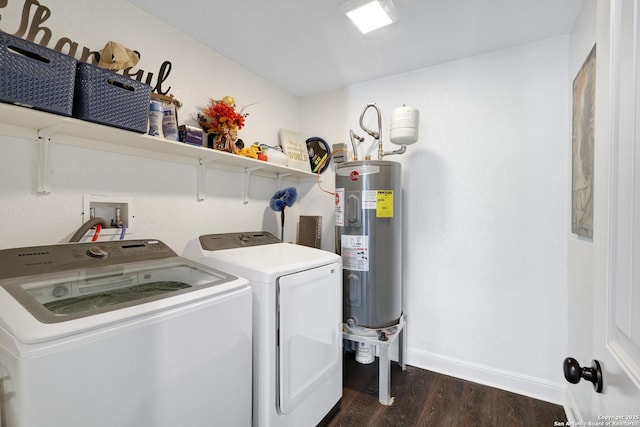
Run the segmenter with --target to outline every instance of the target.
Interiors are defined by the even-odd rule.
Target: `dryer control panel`
[[[219,250],[240,248],[270,244],[281,243],[281,240],[276,237],[272,234],[264,231],[258,232],[250,232],[228,233],[203,235],[199,237],[201,246],[204,250],[211,251]]]

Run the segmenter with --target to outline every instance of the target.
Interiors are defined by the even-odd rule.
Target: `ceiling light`
[[[397,17],[394,10],[393,5],[390,0],[350,0],[340,6],[341,11],[349,17],[363,34],[393,23],[397,21]]]

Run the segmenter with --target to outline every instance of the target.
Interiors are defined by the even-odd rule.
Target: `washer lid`
[[[32,263],[37,274],[25,275],[23,271],[14,277],[0,278],[0,326],[10,331],[13,336],[24,343],[33,343],[73,334],[149,313],[157,312],[193,302],[220,296],[246,286],[245,280],[175,255],[167,257],[128,262],[121,260],[117,263],[115,253],[110,263],[103,264],[98,260],[89,262],[85,257],[96,257],[85,252],[90,250],[91,245],[71,244],[68,249],[79,258],[70,262],[65,255],[55,254],[64,249],[48,247],[15,249],[0,252],[0,260],[8,259],[17,254],[26,254],[30,261],[23,261],[25,267]],[[94,267],[78,266],[87,262]],[[56,265],[56,259],[65,261]]]
[[[245,278],[253,282],[268,283],[274,283],[278,277],[296,272],[301,271],[336,262],[342,263],[339,255],[327,251],[289,243],[277,243],[250,247],[210,251],[203,250],[201,255],[205,258],[198,260],[216,268]]]

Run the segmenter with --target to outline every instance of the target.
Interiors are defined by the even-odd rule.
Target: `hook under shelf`
[[[62,125],[62,123],[60,123],[38,130],[36,144],[37,144],[36,157],[36,194],[50,194],[49,181],[49,145],[52,135],[54,135]]]
[[[264,166],[258,166],[254,167],[245,167],[244,172],[244,176],[243,199],[243,204],[248,204],[249,200],[248,196],[249,192],[251,174],[256,171],[264,168]]]
[[[290,172],[286,173],[278,173],[277,176],[277,185],[276,189],[278,190],[281,188],[282,184],[282,178],[284,178],[288,176],[294,175],[294,173],[293,172]]]
[[[202,158],[198,160],[197,188],[198,193],[197,196],[197,200],[201,201],[205,200],[206,186],[206,168],[208,164],[212,163],[217,159],[202,159]]]

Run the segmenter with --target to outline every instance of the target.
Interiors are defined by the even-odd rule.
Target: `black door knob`
[[[582,378],[593,383],[594,389],[597,393],[602,393],[603,387],[603,379],[601,365],[597,360],[592,360],[592,367],[581,367],[576,359],[569,357],[564,360],[563,367],[565,379],[572,384],[577,384]]]

